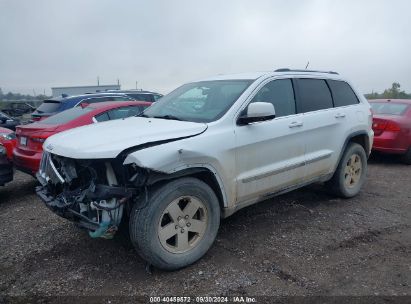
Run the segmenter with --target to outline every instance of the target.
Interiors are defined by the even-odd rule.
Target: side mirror
[[[245,115],[239,117],[238,121],[238,125],[246,125],[251,123],[264,121],[274,119],[275,117],[275,109],[273,104],[272,103],[264,102],[255,102],[249,104],[246,111],[247,111]]]

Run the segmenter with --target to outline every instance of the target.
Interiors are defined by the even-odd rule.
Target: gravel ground
[[[94,295],[98,296],[141,295],[151,296],[168,295],[282,295],[286,296],[303,295],[406,295],[411,296],[411,167],[403,165],[395,159],[380,156],[370,159],[367,183],[359,195],[352,199],[344,200],[329,196],[321,185],[314,185],[244,209],[222,222],[216,242],[209,252],[197,263],[185,269],[174,272],[165,272],[154,269],[151,274],[146,271],[144,263],[124,239],[105,240],[89,238],[85,232],[50,212],[34,194],[35,179],[21,173],[16,173],[14,181],[0,190],[0,295],[16,296],[39,295],[43,296],[70,295]]]

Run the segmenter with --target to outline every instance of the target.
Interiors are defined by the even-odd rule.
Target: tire
[[[404,163],[408,165],[411,165],[411,146],[407,151],[402,157],[403,164]]]
[[[345,198],[349,198],[358,194],[365,181],[367,170],[367,158],[364,149],[361,145],[354,143],[350,143],[347,147],[333,176],[327,184],[330,193]]]
[[[129,224],[130,238],[139,255],[154,267],[165,270],[176,270],[188,266],[202,257],[212,245],[218,232],[220,221],[220,208],[218,200],[212,189],[205,183],[195,178],[187,177],[174,180],[155,189],[150,192],[147,204],[136,203],[132,210]],[[138,209],[142,204],[144,208]]]

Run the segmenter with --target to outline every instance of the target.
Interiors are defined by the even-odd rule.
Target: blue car
[[[58,97],[45,100],[43,102],[32,114],[32,121],[38,121],[63,111],[77,106],[83,103],[88,104],[100,102],[113,101],[131,101],[135,99],[125,94],[117,93],[97,93],[95,94],[88,94],[72,96],[62,97]]]

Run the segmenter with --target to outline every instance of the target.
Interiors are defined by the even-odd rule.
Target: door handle
[[[346,116],[345,113],[337,113],[335,116],[335,118],[344,118]]]
[[[299,127],[303,126],[303,123],[301,122],[295,121],[289,124],[289,128],[292,128]]]

